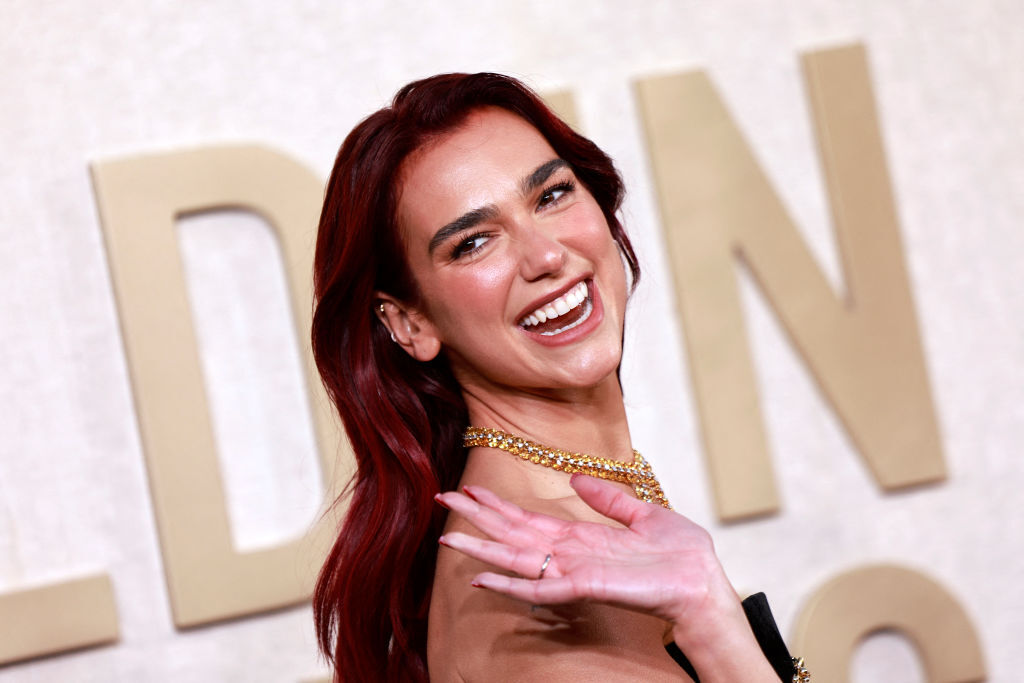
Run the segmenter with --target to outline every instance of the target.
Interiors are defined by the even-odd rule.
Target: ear
[[[377,292],[376,315],[390,332],[392,340],[405,350],[410,356],[421,362],[433,360],[441,350],[440,338],[436,329],[427,317],[417,309],[386,294]]]

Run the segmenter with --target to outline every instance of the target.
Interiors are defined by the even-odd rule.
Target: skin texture
[[[405,352],[423,362],[445,352],[461,386],[473,425],[502,429],[545,444],[619,460],[631,460],[632,452],[618,378],[627,287],[622,261],[599,206],[535,128],[509,112],[488,107],[471,114],[462,126],[414,153],[403,166],[399,218],[409,266],[418,288],[418,301],[408,303],[380,293],[381,317]],[[438,501],[452,510],[438,555],[429,622],[428,658],[431,680],[689,680],[664,651],[665,638],[675,638],[705,681],[777,681],[762,657],[706,533],[681,515],[638,501],[625,485],[570,477],[493,449],[472,448],[460,485],[469,494],[445,493]],[[587,283],[592,312],[576,329],[544,338],[520,325],[524,316],[580,282]],[[534,579],[548,551],[554,555],[542,581]]]
[[[502,110],[489,109],[473,115],[458,131],[419,151],[405,164],[398,212],[410,268],[419,290],[420,305],[408,306],[384,296],[386,320],[401,345],[420,361],[434,357],[443,345],[453,369],[470,402],[501,412],[513,412],[526,395],[563,402],[588,401],[596,390],[608,391],[621,356],[621,336],[627,287],[622,262],[599,206],[567,167],[556,170],[538,187],[524,194],[523,181],[557,155],[538,132],[521,119]],[[538,343],[518,325],[520,315],[585,278],[601,301],[600,324],[582,340],[556,346]],[[430,252],[430,241],[439,229],[466,213],[483,208],[495,210],[496,216],[452,237]],[[461,243],[463,251],[457,259],[451,254]],[[575,189],[555,188],[564,183],[575,184]]]

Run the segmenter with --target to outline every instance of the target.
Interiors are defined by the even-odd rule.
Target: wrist
[[[695,655],[701,652],[715,653],[728,650],[731,646],[744,639],[750,628],[738,596],[732,591],[721,595],[711,596],[697,609],[691,609],[683,618],[672,619],[672,638],[689,658],[692,651]]]
[[[703,594],[699,596],[691,592],[678,602],[670,612],[668,620],[672,625],[672,636],[681,649],[685,646],[689,648],[711,646],[719,635],[732,633],[741,627],[749,631],[749,626],[739,597],[719,564],[706,567]]]
[[[672,632],[673,640],[685,654],[698,673],[702,683],[729,683],[778,682],[778,677],[764,655],[754,635],[739,598],[730,585],[704,602],[700,610],[691,611],[686,618],[673,622]]]

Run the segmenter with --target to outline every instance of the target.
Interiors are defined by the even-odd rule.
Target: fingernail
[[[439,536],[438,543],[442,545],[448,546],[448,541],[445,535]]]
[[[434,495],[434,499],[438,504],[447,509],[451,509],[449,507],[443,499],[440,493]]]
[[[477,498],[474,494],[469,486],[463,486],[463,493],[473,500],[477,502]]]
[[[482,584],[475,580],[471,581],[471,586],[477,588],[484,588],[483,584]]]

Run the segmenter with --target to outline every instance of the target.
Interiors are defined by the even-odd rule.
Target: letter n
[[[903,253],[864,49],[858,45],[804,55],[804,74],[848,292],[843,298],[833,292],[707,76],[700,71],[639,81],[638,100],[646,128],[667,246],[673,270],[713,488],[720,518],[732,519],[775,511],[778,503],[741,308],[735,267],[742,259],[882,488],[891,489],[943,479],[945,468]]]

